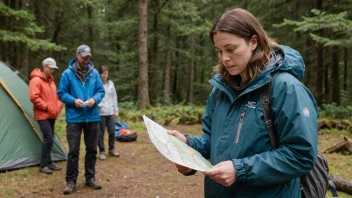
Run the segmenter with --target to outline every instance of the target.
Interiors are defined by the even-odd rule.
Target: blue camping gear
[[[138,135],[137,134],[137,133],[130,129],[128,125],[120,120],[116,120],[115,123],[115,138],[117,141],[124,142],[129,142],[136,141]]]

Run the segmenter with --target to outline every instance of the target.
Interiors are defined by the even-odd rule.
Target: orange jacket
[[[63,105],[59,99],[56,92],[57,90],[56,86],[54,82],[54,78],[55,77],[51,76],[47,79],[44,73],[42,73],[40,69],[36,68],[31,72],[30,77],[31,79],[29,85],[29,97],[31,102],[33,103],[34,117],[35,120],[39,120],[56,119],[62,109]]]

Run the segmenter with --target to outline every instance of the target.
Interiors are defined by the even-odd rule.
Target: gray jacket
[[[110,80],[107,81],[109,82],[103,83],[103,84],[105,91],[105,95],[102,101],[98,105],[98,106],[100,110],[100,115],[103,116],[109,116],[115,114],[113,113],[118,113],[118,100],[115,87],[113,82]]]

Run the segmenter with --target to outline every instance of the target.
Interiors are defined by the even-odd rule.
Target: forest
[[[217,64],[218,60],[214,47],[208,36],[211,26],[217,17],[225,10],[232,7],[241,7],[249,10],[258,18],[270,36],[280,44],[289,46],[299,51],[304,58],[306,69],[303,81],[313,94],[320,108],[323,104],[348,105],[352,94],[351,69],[352,19],[352,0],[276,0],[265,1],[245,0],[161,0],[139,1],[85,0],[56,0],[50,1],[28,0],[1,0],[0,5],[0,60],[17,70],[28,80],[31,69],[41,66],[42,59],[51,56],[58,62],[59,70],[54,74],[57,84],[62,72],[67,68],[68,62],[75,54],[76,48],[81,44],[87,44],[92,48],[93,60],[96,69],[103,65],[110,67],[110,78],[115,83],[120,103],[143,107],[173,104],[187,104],[204,105],[212,88],[208,82],[214,74],[213,67]]]
[[[318,150],[329,163],[329,174],[335,183],[341,198],[352,197],[352,77],[351,57],[352,37],[352,0],[143,0],[0,0],[0,61],[10,67],[24,82],[29,83],[30,74],[33,69],[40,68],[43,60],[48,57],[55,58],[59,69],[52,73],[58,86],[62,72],[68,67],[69,60],[75,57],[77,47],[82,44],[90,45],[92,52],[92,61],[96,69],[102,66],[109,67],[109,79],[114,82],[118,96],[119,112],[118,118],[126,122],[138,135],[137,141],[130,143],[116,142],[116,147],[121,156],[97,162],[97,180],[104,186],[102,191],[93,191],[83,184],[83,168],[85,151],[81,145],[80,168],[82,172],[78,184],[80,189],[74,197],[203,197],[203,173],[198,172],[192,179],[179,174],[173,164],[161,155],[153,145],[141,117],[145,115],[169,129],[174,129],[192,135],[202,135],[202,117],[207,100],[213,87],[208,82],[216,73],[213,67],[219,63],[219,57],[209,36],[210,29],[219,15],[230,8],[239,7],[250,11],[260,22],[270,37],[276,40],[279,44],[288,46],[300,52],[305,61],[305,72],[302,82],[313,94],[319,108],[318,127],[319,131]],[[38,167],[28,167],[0,172],[0,197],[51,197],[61,195],[65,186],[64,175],[67,161],[59,161],[58,165],[65,169],[49,177],[38,172]],[[56,119],[55,134],[61,141],[62,145],[68,150],[65,111],[63,109]],[[0,109],[0,126],[7,126],[11,115]],[[25,112],[20,105],[20,115],[27,114],[33,117],[32,104],[28,101],[29,110]],[[5,100],[0,100],[0,108],[8,107]],[[4,91],[1,82],[3,76],[0,75],[0,91]],[[21,118],[15,118],[16,127]],[[325,197],[332,196],[329,189]],[[33,132],[33,124],[27,131]],[[14,133],[14,129],[4,128]],[[5,152],[0,152],[1,156],[6,156]]]

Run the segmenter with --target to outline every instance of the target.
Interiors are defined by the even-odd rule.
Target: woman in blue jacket
[[[208,99],[202,122],[203,136],[185,136],[177,131],[171,130],[169,132],[199,152],[213,164],[214,168],[204,172],[205,176],[204,187],[205,197],[290,197],[294,198],[301,197],[299,177],[307,173],[312,169],[317,157],[317,119],[318,115],[316,103],[311,93],[300,81],[303,77],[305,65],[301,56],[298,52],[288,47],[278,45],[274,40],[270,39],[256,18],[250,13],[244,9],[236,8],[227,11],[221,15],[209,33],[219,57],[219,63],[216,67],[218,74],[209,81],[214,87]],[[272,108],[278,148],[273,150],[263,118],[263,113],[260,102],[260,88],[270,82],[274,73],[278,73],[273,81],[272,98]],[[195,172],[190,169],[176,164],[179,172],[185,175],[190,175]]]

